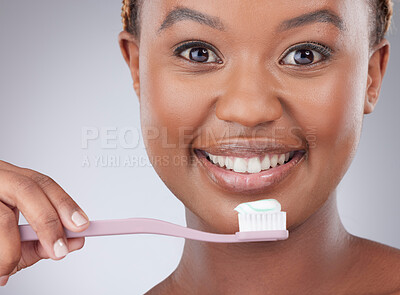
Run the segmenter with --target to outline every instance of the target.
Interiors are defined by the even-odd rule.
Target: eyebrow
[[[186,7],[178,6],[169,12],[158,30],[159,33],[176,23],[185,20],[191,20],[218,30],[224,31],[225,27],[222,21],[219,17],[209,15]],[[278,27],[277,31],[280,32],[303,26],[311,23],[320,22],[330,23],[332,24],[342,31],[344,30],[344,22],[339,16],[329,9],[322,9],[319,10],[303,14],[294,18],[283,21]]]
[[[170,11],[161,25],[158,31],[159,33],[163,30],[167,28],[180,21],[187,20],[192,20],[199,23],[204,24],[218,30],[224,31],[225,28],[220,18],[202,13],[198,11],[183,7],[179,6]]]
[[[321,22],[330,23],[337,27],[339,30],[344,31],[344,23],[342,19],[336,14],[332,11],[327,9],[322,9],[308,13],[306,13],[291,19],[283,21],[278,27],[278,31],[284,31],[316,22]]]

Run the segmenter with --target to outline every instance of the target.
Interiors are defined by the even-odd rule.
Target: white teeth
[[[225,157],[223,156],[218,156],[217,159],[219,166],[222,167],[225,165]]]
[[[225,164],[227,169],[233,169],[234,163],[233,164],[233,159],[230,157],[226,157],[226,159]]]
[[[277,166],[278,160],[278,156],[279,155],[276,154],[272,155],[270,160],[271,164],[272,169],[273,168]]]
[[[283,165],[285,161],[285,154],[280,154],[278,158],[278,163],[279,165]]]
[[[254,157],[249,159],[248,164],[247,172],[252,173],[257,173],[261,171],[261,165],[260,161],[258,157]]]
[[[262,170],[266,170],[270,168],[270,160],[268,155],[266,155],[261,163],[261,168]]]
[[[212,163],[221,167],[226,167],[226,169],[232,170],[236,172],[243,173],[247,172],[250,173],[258,173],[261,171],[276,167],[278,164],[282,165],[290,159],[293,155],[294,151],[282,154],[267,154],[261,162],[259,157],[247,158],[231,157],[227,157],[219,155],[218,156],[210,154],[206,152],[205,153],[209,158]]]
[[[247,170],[247,164],[245,159],[236,157],[234,159],[234,163],[233,170],[236,172],[246,172]]]

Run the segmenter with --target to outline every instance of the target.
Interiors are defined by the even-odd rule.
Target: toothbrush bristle
[[[239,223],[239,232],[255,231],[278,230],[286,230],[286,212],[279,211],[281,212],[274,212],[252,213],[238,213]]]

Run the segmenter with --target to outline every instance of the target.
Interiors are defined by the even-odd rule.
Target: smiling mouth
[[[296,169],[306,156],[306,150],[296,150],[281,152],[272,152],[260,154],[254,154],[250,155],[246,153],[242,153],[225,155],[222,152],[216,155],[201,149],[194,149],[197,158],[200,162],[206,173],[211,180],[220,187],[227,191],[241,193],[258,193],[266,190],[282,181]]]
[[[279,165],[283,165],[288,162],[293,158],[294,151],[278,154],[266,154],[266,155],[248,158],[236,157],[224,156],[220,155],[220,156],[210,154],[205,151],[203,151],[209,161],[215,165],[218,165],[219,167],[239,173],[257,173],[274,168]]]

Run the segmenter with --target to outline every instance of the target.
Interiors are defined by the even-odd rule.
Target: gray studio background
[[[111,138],[125,127],[139,128],[139,108],[128,69],[121,56],[116,37],[121,30],[120,13],[120,1],[108,1],[0,0],[0,159],[50,175],[78,202],[92,220],[135,217],[153,217],[185,225],[183,206],[167,189],[149,164],[141,136],[128,133],[126,142],[135,143],[139,137],[139,146],[132,150],[125,148],[115,140],[117,147],[104,147],[99,140],[90,141],[87,149],[82,146],[82,129],[88,127],[103,132],[108,129],[117,128],[116,132],[109,132]],[[342,220],[348,231],[356,235],[400,248],[400,196],[398,191],[400,159],[398,155],[400,118],[398,114],[400,107],[400,31],[400,5],[396,2],[393,28],[388,37],[392,44],[390,61],[378,105],[373,114],[366,117],[362,137],[356,158],[338,189],[338,205]],[[15,295],[72,294],[142,294],[167,276],[178,264],[183,247],[183,239],[146,235],[87,238],[84,248],[59,261],[46,260],[13,276],[5,288],[0,288],[0,294]],[[129,167],[112,167],[112,161],[102,167],[94,162],[95,156],[105,158],[115,156],[125,159],[130,156],[146,165]],[[83,167],[85,158],[90,160],[90,167]]]

